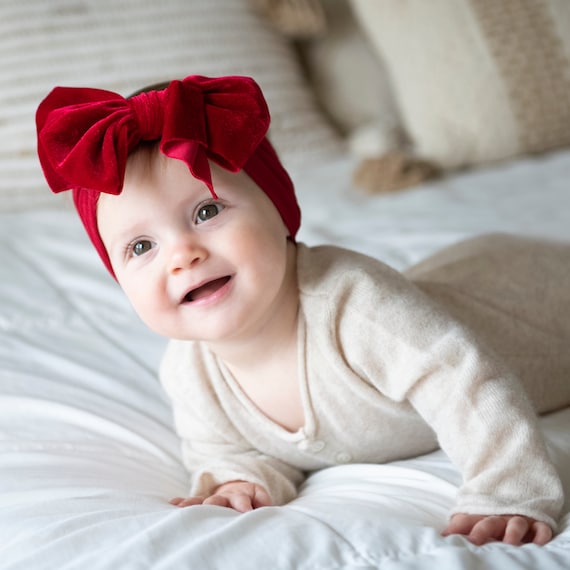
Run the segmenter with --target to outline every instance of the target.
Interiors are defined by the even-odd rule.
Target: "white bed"
[[[168,505],[169,498],[186,494],[189,476],[182,465],[169,407],[157,379],[157,369],[165,341],[144,328],[92,249],[75,213],[65,205],[50,207],[48,190],[25,179],[18,204],[7,185],[0,187],[5,210],[0,213],[0,570],[86,569],[95,570],[265,569],[318,570],[330,569],[441,570],[496,568],[503,570],[561,570],[570,568],[570,408],[541,418],[541,425],[566,489],[567,500],[558,535],[546,547],[512,547],[495,542],[477,548],[460,536],[440,537],[460,481],[459,474],[441,452],[385,465],[346,465],[311,474],[292,503],[241,514],[228,509],[204,506],[181,509]],[[310,161],[289,161],[304,216],[299,239],[309,244],[336,243],[377,257],[402,270],[439,248],[476,234],[498,231],[530,234],[570,241],[570,150],[553,151],[535,158],[521,157],[483,168],[449,174],[442,179],[393,194],[367,196],[352,186],[351,177],[358,159],[325,142],[325,131],[314,132],[306,147],[321,145]],[[15,152],[0,165],[15,179]],[[37,10],[43,4],[37,0],[9,10]],[[22,117],[35,103],[38,93],[23,100]]]
[[[312,474],[297,499],[285,507],[267,508],[243,515],[217,507],[174,508],[166,501],[184,493],[189,479],[182,466],[168,406],[155,375],[164,341],[148,332],[134,315],[115,283],[108,277],[72,211],[39,210],[0,216],[0,451],[0,569],[82,568],[105,569],[129,568],[304,569],[333,568],[445,569],[495,567],[505,570],[529,568],[564,569],[570,563],[570,517],[567,504],[559,535],[548,546],[516,548],[494,543],[477,549],[461,537],[439,537],[458,485],[458,474],[441,452],[388,465],[348,465]],[[475,233],[500,230],[546,235],[570,241],[568,180],[570,175],[570,151],[534,160],[524,160],[502,167],[453,177],[443,182],[399,194],[361,199],[349,185],[350,160],[340,160],[294,173],[305,218],[300,238],[308,243],[332,242],[354,247],[402,268],[438,248]],[[540,420],[570,496],[570,409]]]

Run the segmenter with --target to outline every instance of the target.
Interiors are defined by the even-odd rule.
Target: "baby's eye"
[[[200,224],[209,220],[217,215],[224,209],[223,205],[217,202],[216,202],[203,205],[198,208],[196,216],[196,223]]]
[[[131,250],[133,256],[140,256],[146,253],[151,250],[153,246],[153,242],[149,240],[139,240],[132,245]]]

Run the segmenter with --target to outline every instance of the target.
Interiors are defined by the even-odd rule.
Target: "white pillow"
[[[35,110],[43,97],[56,85],[87,86],[109,89],[127,95],[143,86],[193,74],[214,76],[232,74],[253,76],[264,90],[272,116],[270,137],[287,166],[338,152],[341,147],[340,139],[317,108],[310,91],[304,80],[294,51],[288,41],[252,11],[247,0],[82,0],[27,0],[23,2],[0,2],[0,9],[0,196],[0,210],[27,208],[59,203],[47,188],[36,158]]]

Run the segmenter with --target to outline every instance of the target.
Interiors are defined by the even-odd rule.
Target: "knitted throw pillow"
[[[195,74],[212,76],[225,75],[249,75],[254,77],[263,89],[272,115],[272,123],[269,135],[287,166],[335,154],[341,147],[340,139],[319,110],[307,85],[291,43],[254,11],[248,0],[106,0],[28,0],[24,2],[0,2],[0,171],[0,210],[29,208],[60,203],[47,189],[36,158],[35,111],[40,101],[54,85],[87,86],[108,89],[127,95],[143,86]]]
[[[350,0],[356,15],[390,72],[405,126],[418,155],[447,168],[475,165],[531,153],[538,153],[570,145],[570,1],[561,0]]]

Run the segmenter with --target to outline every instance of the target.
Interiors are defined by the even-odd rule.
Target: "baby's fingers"
[[[253,508],[251,497],[245,493],[235,493],[223,494],[216,494],[209,497],[203,501],[203,505],[212,505],[231,508],[239,512],[245,512],[253,510]]]
[[[175,506],[177,506],[182,508],[190,506],[202,504],[204,500],[200,497],[193,497],[185,498],[177,497],[170,500],[169,503]]]
[[[505,542],[515,546],[519,546],[526,543],[533,543],[539,545],[544,545],[552,539],[552,529],[545,523],[537,521],[533,519],[521,516],[509,516],[507,517],[490,517],[486,520],[499,518],[503,518],[505,522],[504,532],[503,535],[496,535],[488,537]],[[500,529],[500,525],[498,523],[495,528]]]
[[[517,546],[523,544],[531,528],[530,522],[526,518],[519,516],[514,516],[508,520],[504,534],[504,538],[503,540],[505,543]]]
[[[495,540],[518,546],[527,543],[533,543],[539,545],[544,545],[552,539],[553,533],[549,525],[531,518],[517,515],[488,516],[482,515],[456,514],[452,518],[447,528],[442,533],[443,537],[452,534],[462,534],[471,542],[476,545],[482,545],[490,541]]]
[[[469,535],[475,524],[484,518],[482,515],[471,515],[459,513],[454,515],[446,528],[442,531],[442,536],[448,536],[454,534]]]
[[[488,516],[476,523],[467,537],[469,541],[476,545],[482,545],[491,540],[502,540],[507,526],[507,522],[502,516]]]
[[[254,508],[264,507],[272,505],[272,501],[269,495],[265,490],[265,489],[259,486],[256,486],[252,502]]]
[[[531,537],[534,544],[540,545],[544,545],[548,543],[553,537],[553,532],[550,526],[543,522],[535,521],[531,526],[531,533],[535,536]]]

